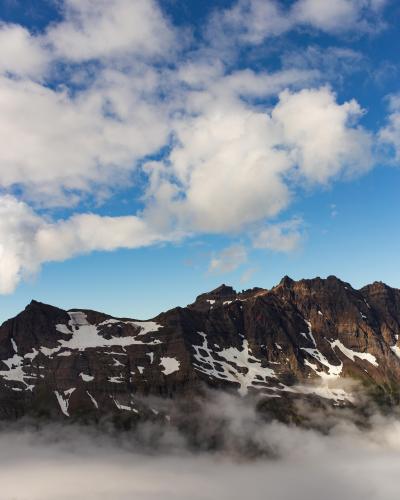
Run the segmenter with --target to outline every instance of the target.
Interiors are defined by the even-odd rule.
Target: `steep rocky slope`
[[[355,380],[380,399],[397,402],[400,394],[400,290],[391,288],[382,283],[375,283],[358,290],[332,276],[325,279],[300,280],[296,282],[287,277],[271,290],[257,288],[239,293],[224,285],[211,292],[200,295],[193,304],[165,312],[150,321],[113,317],[99,312],[84,310],[65,310],[33,301],[17,316],[5,322],[0,328],[0,418],[14,418],[24,415],[70,418],[98,418],[110,414],[138,418],[156,418],[160,409],[148,402],[171,398],[189,401],[209,387],[217,389],[228,389],[242,396],[256,392],[273,404],[300,398],[311,398],[337,405],[348,405],[355,401],[355,388],[345,382],[349,379]]]

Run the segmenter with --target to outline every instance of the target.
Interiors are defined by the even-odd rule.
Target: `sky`
[[[400,237],[398,229],[400,170],[399,4],[393,0],[204,0],[2,0],[0,10],[0,321],[15,315],[33,299],[67,308],[77,307],[101,310],[117,316],[149,318],[168,308],[192,302],[197,295],[226,282],[239,290],[257,286],[272,288],[285,274],[297,279],[334,274],[358,288],[377,279],[400,288]]]

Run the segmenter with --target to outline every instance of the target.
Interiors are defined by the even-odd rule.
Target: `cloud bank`
[[[0,498],[20,500],[106,499],[121,500],[136,498],[146,499],[240,499],[244,497],[254,500],[269,498],[280,499],[296,498],[300,500],[333,500],[339,497],[355,500],[394,500],[398,495],[398,461],[400,457],[400,425],[398,419],[374,415],[370,416],[366,428],[355,426],[350,414],[343,410],[344,414],[314,412],[314,419],[330,421],[329,430],[324,432],[290,426],[276,422],[263,422],[256,415],[251,405],[242,403],[236,399],[225,398],[206,409],[207,422],[213,423],[217,416],[224,419],[224,425],[219,430],[226,435],[226,443],[240,443],[248,455],[235,454],[228,447],[218,452],[195,452],[185,444],[185,440],[174,430],[170,430],[149,447],[142,445],[156,429],[143,428],[131,433],[115,434],[99,433],[95,429],[53,424],[45,427],[11,426],[0,431],[0,477],[2,485]],[[250,458],[251,445],[267,455]]]

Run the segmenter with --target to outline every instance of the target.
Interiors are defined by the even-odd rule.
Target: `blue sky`
[[[0,317],[4,320],[20,311],[32,298],[64,307],[87,307],[122,316],[146,318],[173,306],[189,304],[196,295],[226,282],[238,289],[274,286],[285,273],[296,279],[334,274],[358,287],[378,279],[400,288],[398,219],[400,175],[399,6],[391,0],[298,0],[294,1],[248,0],[203,2],[132,0],[65,0],[58,2],[7,0],[0,7],[0,128],[3,139],[0,157]]]

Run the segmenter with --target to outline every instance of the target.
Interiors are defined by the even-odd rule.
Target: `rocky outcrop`
[[[190,305],[165,312],[148,321],[113,317],[99,312],[84,310],[67,311],[33,301],[17,316],[5,322],[0,328],[0,418],[15,418],[25,415],[70,418],[98,419],[110,414],[135,418],[156,418],[160,410],[148,401],[175,399],[190,401],[207,388],[231,390],[242,396],[252,393],[260,394],[274,406],[278,400],[283,402],[299,398],[311,398],[339,405],[353,404],[355,400],[354,389],[343,381],[355,380],[373,394],[388,401],[398,401],[400,393],[400,291],[378,282],[358,290],[333,276],[323,279],[294,281],[287,277],[271,290],[256,288],[238,293],[231,287],[223,285],[212,291],[201,295]]]

